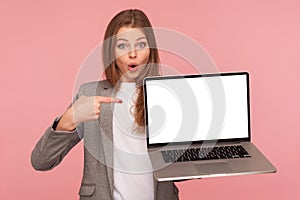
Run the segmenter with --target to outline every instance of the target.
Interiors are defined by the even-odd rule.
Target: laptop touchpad
[[[195,165],[196,169],[202,174],[206,174],[223,173],[228,173],[232,171],[232,170],[228,163],[226,162],[219,162],[217,163],[211,163],[199,164]]]

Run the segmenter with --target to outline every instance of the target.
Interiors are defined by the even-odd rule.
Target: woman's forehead
[[[121,39],[131,41],[135,41],[143,38],[147,38],[146,37],[142,30],[141,29],[141,28],[124,27],[123,27],[119,29],[116,35],[116,40],[120,40]]]

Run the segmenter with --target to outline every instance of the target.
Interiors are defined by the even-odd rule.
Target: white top
[[[136,133],[134,125],[135,124],[133,115],[135,100],[137,96],[135,83],[122,83],[119,90],[116,95],[116,97],[122,99],[123,103],[119,104],[114,104],[113,119],[113,128],[114,150],[114,190],[113,194],[115,200],[126,200],[130,199],[149,200],[154,200],[154,191],[152,167],[147,151],[145,133]]]

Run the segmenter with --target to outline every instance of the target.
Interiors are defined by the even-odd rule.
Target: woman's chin
[[[139,74],[140,73],[129,71],[125,74],[124,74],[122,78],[124,82],[136,82],[134,81],[138,78]]]

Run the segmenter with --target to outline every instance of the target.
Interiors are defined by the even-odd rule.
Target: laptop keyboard
[[[167,163],[192,161],[203,160],[225,159],[247,158],[251,157],[245,149],[240,145],[233,145],[229,146],[210,147],[192,148],[188,149],[166,150],[162,151],[162,154],[165,162]]]

